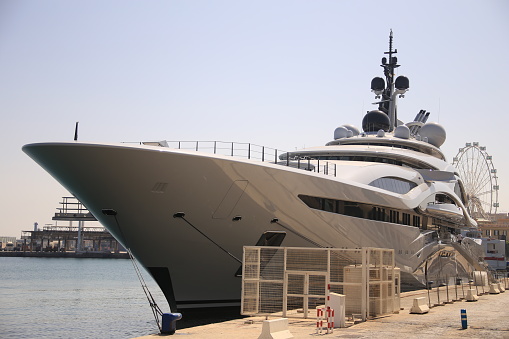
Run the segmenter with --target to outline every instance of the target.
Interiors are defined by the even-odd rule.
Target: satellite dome
[[[360,133],[359,129],[355,126],[348,124],[343,125],[341,126],[349,130],[353,133],[353,136],[356,136],[360,134]]]
[[[371,84],[371,90],[377,94],[378,95],[382,93],[385,88],[385,81],[383,78],[379,77],[376,77],[372,79]]]
[[[336,128],[334,132],[334,140],[340,139],[343,138],[348,137],[348,133],[349,131],[346,127],[342,126],[341,126],[337,128]]]
[[[409,89],[409,79],[405,76],[398,76],[395,81],[395,87],[396,89],[405,91]]]
[[[428,142],[434,146],[439,147],[445,142],[446,138],[446,132],[443,126],[434,122],[430,122],[432,123],[427,123],[423,125],[420,129],[419,133],[422,139],[427,138]]]
[[[395,129],[394,134],[394,136],[398,138],[405,139],[409,139],[410,137],[410,132],[409,128],[405,125],[400,125]]]
[[[381,129],[388,132],[390,128],[390,120],[386,113],[378,110],[374,110],[367,113],[364,117],[362,123],[362,127],[365,132],[377,132]]]

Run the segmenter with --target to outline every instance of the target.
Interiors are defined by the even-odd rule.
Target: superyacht
[[[429,112],[421,110],[411,122],[402,123],[396,103],[410,87],[408,77],[394,75],[398,65],[391,32],[388,52],[381,62],[384,76],[371,80],[371,89],[377,99],[376,108],[362,118],[362,131],[350,124],[335,128],[333,140],[323,146],[285,152],[249,144],[206,142],[185,143],[168,141],[112,144],[73,141],[29,144],[22,149],[86,206],[91,213],[119,240],[149,272],[159,285],[173,311],[189,308],[240,306],[242,250],[244,245],[351,248],[372,247],[395,249],[397,264],[401,270],[403,287],[423,286],[436,269],[445,277],[465,276],[474,269],[481,269],[474,242],[454,240],[463,228],[476,226],[466,207],[466,197],[461,180],[440,149],[446,138],[445,128],[436,123],[428,122]]]

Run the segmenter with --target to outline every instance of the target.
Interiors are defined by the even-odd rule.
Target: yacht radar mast
[[[397,49],[393,49],[393,33],[391,29],[389,37],[389,51],[383,53],[388,55],[388,58],[383,57],[381,61],[383,63],[380,65],[384,70],[385,79],[378,77],[373,78],[371,85],[372,91],[376,94],[376,98],[381,98],[380,102],[374,103],[379,105],[379,110],[383,112],[389,116],[390,124],[389,132],[392,132],[397,126],[397,116],[396,97],[403,97],[403,95],[409,88],[409,81],[407,77],[403,76],[399,76],[394,80],[396,67],[397,68],[401,66],[397,62],[397,57],[392,56],[397,53]],[[386,82],[388,86],[384,86]]]

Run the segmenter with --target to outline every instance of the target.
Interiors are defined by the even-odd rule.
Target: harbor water
[[[159,332],[158,328],[147,300],[130,260],[120,259],[37,258],[0,258],[0,337],[5,338],[130,338]],[[146,283],[163,312],[169,312],[169,307],[157,285],[150,277],[147,272],[142,269]]]

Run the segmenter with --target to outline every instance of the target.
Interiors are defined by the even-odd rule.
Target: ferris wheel
[[[491,155],[486,152],[486,147],[480,146],[477,141],[472,143],[466,143],[465,147],[459,149],[458,154],[454,157],[453,162],[463,183],[467,199],[467,206],[472,217],[476,219],[490,219],[490,214],[495,214],[499,206],[498,197],[498,193],[499,187],[498,183],[497,170],[494,168]]]

